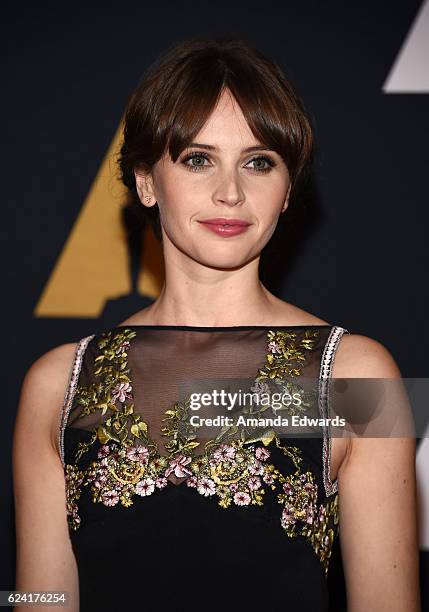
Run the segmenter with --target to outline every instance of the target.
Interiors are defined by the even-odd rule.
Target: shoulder
[[[368,607],[378,610],[386,601],[386,589],[380,585],[389,584],[388,597],[390,609],[395,609],[395,601],[407,602],[400,609],[417,610],[415,603],[418,591],[418,545],[416,515],[416,479],[415,468],[416,448],[412,412],[402,384],[401,373],[393,355],[382,343],[372,338],[355,334],[342,334],[334,363],[334,377],[380,379],[385,393],[377,406],[376,419],[366,418],[367,406],[371,399],[366,397],[359,401],[355,415],[359,417],[347,431],[348,450],[338,472],[339,491],[341,548],[350,602],[353,608]],[[397,525],[407,525],[406,529],[398,530]],[[369,600],[366,590],[371,585]],[[384,379],[396,379],[387,384]]]
[[[27,390],[30,387],[42,391],[49,389],[54,389],[61,386],[61,383],[66,379],[73,361],[79,342],[73,342],[60,345],[49,350],[34,361],[26,372],[23,383],[23,390]]]
[[[46,441],[57,451],[56,436],[56,428],[60,414],[79,342],[72,342],[60,345],[49,350],[34,361],[26,372],[22,383],[15,427],[21,429],[30,431],[37,427],[40,435],[46,436]]]
[[[394,357],[387,347],[383,345],[380,341],[370,337],[358,334],[344,333],[339,342],[333,366],[333,378],[401,378],[401,373]]]

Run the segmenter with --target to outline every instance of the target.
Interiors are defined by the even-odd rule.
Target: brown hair
[[[128,189],[133,200],[139,202],[135,184],[134,168],[148,172],[167,150],[173,163],[204,126],[224,89],[228,88],[236,99],[254,135],[264,145],[272,148],[283,158],[287,166],[292,184],[291,193],[291,205],[294,198],[298,183],[306,176],[313,157],[313,136],[309,118],[300,99],[278,65],[241,38],[222,37],[218,38],[192,38],[184,41],[170,49],[151,65],[130,98],[125,111],[123,141],[118,159],[121,180]],[[156,235],[161,238],[158,205],[150,207],[142,207],[152,224]]]

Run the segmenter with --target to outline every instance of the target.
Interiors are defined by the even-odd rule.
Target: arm
[[[348,612],[420,612],[419,555],[416,500],[415,437],[372,438],[358,437],[349,439],[347,455],[340,468],[338,475],[340,514],[340,539],[347,593]],[[378,342],[365,336],[351,335],[343,337],[338,348],[333,375],[340,378],[401,378],[400,372],[390,353]]]
[[[63,469],[56,445],[56,435],[59,415],[63,402],[74,354],[76,344],[66,344],[51,350],[35,361],[27,372],[23,382],[13,435],[13,482],[14,492],[17,554],[16,561],[16,590],[31,591],[52,590],[69,592],[70,606],[63,608],[71,612],[79,612],[78,576],[77,567],[68,533],[66,514],[65,481]],[[52,606],[33,606],[31,611],[52,610]]]

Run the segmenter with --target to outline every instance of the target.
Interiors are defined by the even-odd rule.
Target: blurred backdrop
[[[154,300],[162,284],[162,253],[151,231],[125,204],[124,193],[116,177],[115,157],[125,103],[146,67],[162,52],[187,36],[241,35],[280,64],[300,94],[313,121],[317,146],[314,176],[294,215],[277,231],[261,262],[261,275],[268,288],[282,298],[330,322],[381,341],[393,353],[404,377],[428,377],[427,276],[428,254],[429,1],[291,2],[148,3],[125,0],[120,3],[4,3],[2,11],[3,105],[2,256],[3,269],[2,314],[4,392],[0,448],[2,489],[0,590],[14,589],[15,547],[11,469],[12,432],[23,375],[35,359],[53,347],[115,325]],[[424,610],[429,610],[429,439],[421,437],[418,450],[422,582]],[[333,610],[345,610],[341,555],[337,547],[330,580],[333,593]]]

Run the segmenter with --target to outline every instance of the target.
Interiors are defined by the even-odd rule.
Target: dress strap
[[[321,418],[325,419],[330,417],[329,394],[330,383],[335,355],[337,349],[341,338],[344,333],[351,334],[348,330],[339,326],[333,326],[326,342],[323,352],[321,360],[319,382],[319,407]],[[328,497],[332,495],[338,491],[338,480],[331,481],[331,428],[328,420],[328,425],[322,427],[323,431],[323,477],[325,492]]]
[[[58,426],[58,446],[61,460],[63,467],[65,467],[64,458],[64,431],[66,427],[68,416],[72,405],[80,374],[85,351],[89,343],[96,334],[92,334],[79,340],[75,349],[73,362],[70,371],[69,378],[61,411],[60,412]]]

